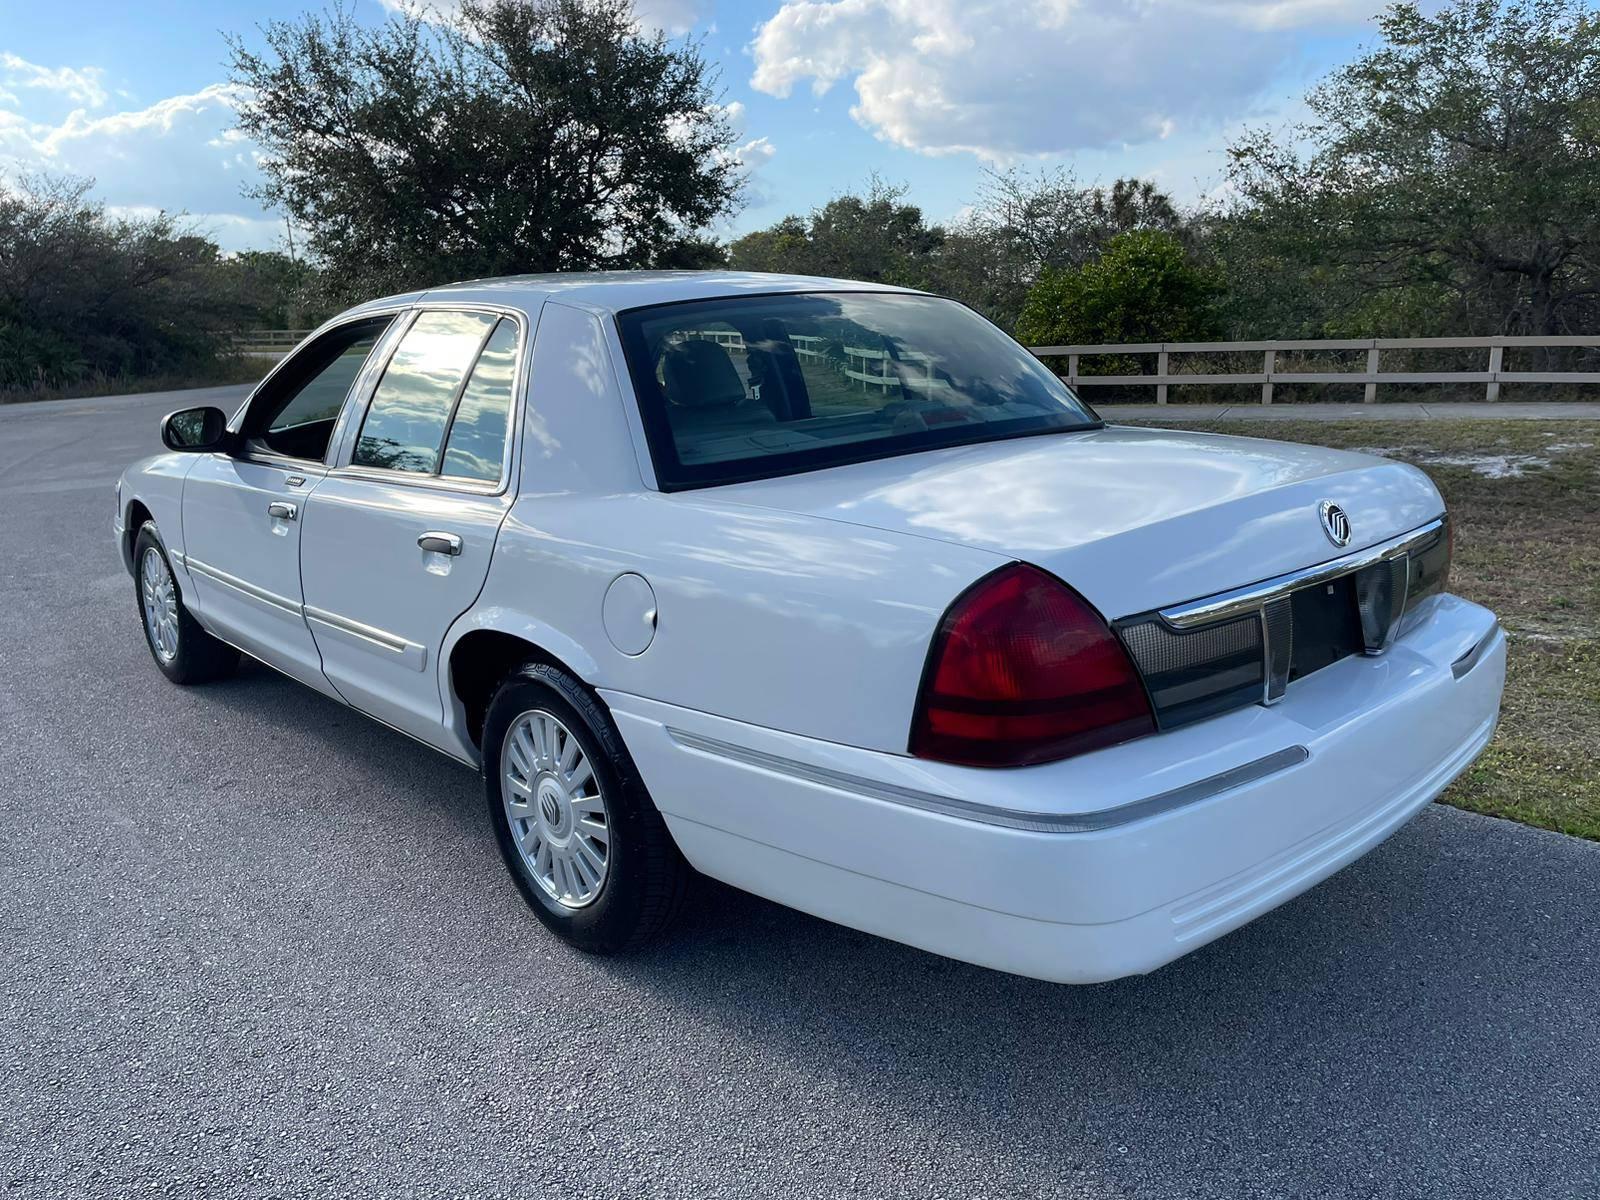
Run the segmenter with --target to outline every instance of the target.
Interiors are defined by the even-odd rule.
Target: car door
[[[350,321],[317,337],[279,366],[258,389],[237,419],[238,450],[202,456],[186,479],[182,500],[183,552],[200,618],[215,634],[310,686],[329,692],[314,640],[303,616],[300,571],[300,523],[305,501],[322,479],[335,426],[394,314]]]
[[[482,587],[498,531],[510,505],[513,420],[527,338],[522,316],[485,309],[431,308],[416,312],[384,369],[360,423],[345,436],[338,462],[308,498],[301,533],[301,568],[307,617],[328,679],[352,706],[426,742],[441,744],[443,715],[437,655],[448,628],[473,603]]]

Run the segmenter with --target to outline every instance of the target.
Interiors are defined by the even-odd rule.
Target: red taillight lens
[[[1015,563],[981,580],[955,601],[935,635],[911,732],[910,751],[915,756],[968,765],[1018,766],[1050,761],[1125,741],[1156,731],[1150,703],[1126,651],[1094,608],[1064,583],[1033,567]]]

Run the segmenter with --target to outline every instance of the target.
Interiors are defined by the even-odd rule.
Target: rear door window
[[[518,326],[513,320],[502,318],[492,331],[463,390],[450,425],[441,475],[491,482],[499,480],[504,460],[517,362]]]
[[[357,440],[352,465],[421,474],[437,474],[451,416],[475,361],[499,321],[493,313],[429,311],[421,313],[400,341],[373,396]]]

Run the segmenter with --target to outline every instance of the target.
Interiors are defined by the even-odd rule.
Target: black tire
[[[192,685],[214,681],[232,675],[239,665],[240,655],[238,650],[207,633],[189,613],[183,602],[181,590],[154,523],[146,521],[138,532],[133,555],[135,600],[147,646],[156,665],[169,680],[179,685]],[[158,556],[176,601],[176,652],[169,656],[157,644],[146,615],[143,587],[143,577],[146,555],[151,552]]]
[[[612,954],[640,947],[661,935],[681,910],[693,872],[679,852],[604,706],[581,684],[561,670],[542,663],[528,663],[504,679],[487,709],[482,739],[485,788],[490,818],[505,863],[530,907],[549,929],[574,946],[589,953]],[[537,880],[514,835],[502,796],[502,754],[509,731],[521,716],[536,712],[552,715],[571,733],[593,770],[603,804],[605,825],[609,832],[606,872],[595,897],[581,907],[569,907],[547,892]]]

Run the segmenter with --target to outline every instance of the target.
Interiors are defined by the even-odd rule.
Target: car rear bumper
[[[1455,597],[1440,597],[1423,621],[1382,657],[1347,659],[1293,685],[1281,704],[1236,711],[1199,724],[1059,763],[1006,771],[962,768],[824,743],[616,693],[603,693],[652,794],[688,860],[707,875],[816,915],[961,960],[1048,980],[1086,984],[1153,970],[1292,898],[1379,843],[1443,790],[1480,753],[1493,734],[1504,678],[1506,643],[1491,613]]]

